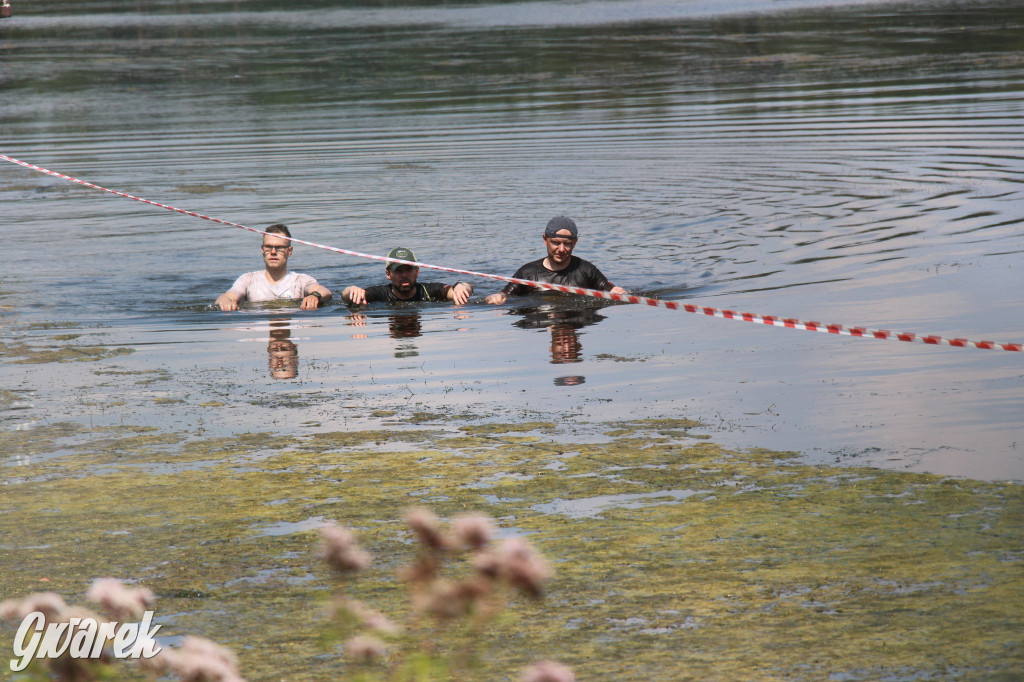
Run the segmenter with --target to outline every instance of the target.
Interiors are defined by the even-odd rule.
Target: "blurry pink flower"
[[[502,561],[500,556],[495,551],[477,554],[474,560],[474,565],[477,571],[482,575],[492,580],[496,580],[500,577],[502,566]]]
[[[386,635],[397,635],[400,631],[400,627],[381,613],[367,606],[358,600],[342,597],[334,603],[334,612],[348,612],[364,626]]]
[[[403,580],[416,584],[420,584],[428,582],[434,578],[441,566],[437,557],[432,554],[422,554],[410,565],[399,570],[399,577]]]
[[[453,524],[453,533],[457,545],[479,550],[490,542],[494,534],[494,525],[492,519],[485,515],[471,513],[455,517]]]
[[[431,550],[437,550],[444,549],[448,544],[440,529],[438,518],[429,510],[424,508],[413,508],[406,511],[405,516],[406,522],[415,533],[420,541]]]
[[[67,609],[67,605],[58,594],[51,592],[34,593],[21,601],[9,600],[0,604],[0,618],[8,620],[22,620],[30,614],[37,611],[42,613],[47,621],[55,621]]]
[[[516,537],[506,539],[494,555],[484,555],[478,558],[477,569],[486,575],[486,570],[497,570],[498,575],[514,587],[518,588],[535,597],[542,595],[542,584],[551,574],[547,563],[533,548],[527,540]]]
[[[70,618],[79,618],[81,622],[87,619],[91,619],[98,623],[108,622],[108,619],[87,608],[75,605],[69,605],[60,615],[60,622],[70,622]]]
[[[0,620],[15,621],[20,621],[25,617],[21,615],[22,600],[6,600],[0,603]]]
[[[139,665],[144,669],[157,676],[162,675],[170,670],[177,654],[176,651],[168,647],[162,647],[155,655],[149,658],[141,657],[138,661]]]
[[[154,604],[155,596],[152,591],[147,588],[130,588],[125,586],[119,581],[113,578],[103,578],[94,581],[87,594],[87,598],[101,605],[113,617],[118,620],[125,620],[131,618],[140,618],[146,610]]]
[[[375,636],[369,635],[356,635],[347,641],[345,647],[348,654],[351,658],[357,661],[368,661],[381,659],[386,655],[386,650],[384,642]]]
[[[163,662],[167,669],[177,675],[185,682],[245,682],[237,670],[237,657],[228,649],[204,638],[187,635],[182,642],[181,646],[175,649],[164,648],[156,658],[163,657]]]
[[[419,611],[428,613],[436,617],[444,619],[455,618],[466,611],[464,602],[460,599],[456,585],[450,581],[442,579],[437,579],[432,582],[428,591],[415,595],[413,606]]]
[[[418,594],[414,599],[414,608],[442,619],[451,619],[473,612],[481,606],[481,599],[490,593],[490,584],[485,580],[478,578],[460,582],[453,582],[443,579],[437,579],[432,582],[427,590]]]
[[[520,674],[520,682],[575,682],[575,677],[571,669],[564,665],[553,661],[543,661],[535,664],[526,669]]]
[[[320,529],[322,543],[321,541],[320,555],[335,569],[343,572],[363,570],[368,567],[372,559],[371,555],[359,547],[353,533],[333,522],[325,523]]]

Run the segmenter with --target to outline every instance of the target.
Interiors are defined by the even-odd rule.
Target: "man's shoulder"
[[[548,269],[543,265],[545,258],[542,258],[529,262],[521,266],[517,271],[516,277],[520,277],[520,273],[541,272]]]
[[[376,285],[365,288],[365,294],[367,302],[386,301],[390,301],[392,297],[391,292],[391,286],[389,282],[388,284]]]
[[[592,262],[577,256],[573,255],[571,259],[570,267],[579,268],[597,268]]]
[[[438,282],[428,282],[426,283],[420,283],[427,295],[429,301],[442,301],[446,300],[449,287],[447,284]]]
[[[252,271],[244,273],[236,278],[235,283],[235,287],[245,287],[250,286],[253,282],[258,281],[256,277],[263,275],[263,271]]]

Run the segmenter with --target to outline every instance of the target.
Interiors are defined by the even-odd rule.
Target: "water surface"
[[[556,567],[545,602],[523,603],[477,638],[481,679],[506,679],[537,658],[562,659],[583,679],[984,680],[1021,677],[1021,485],[1024,475],[1024,354],[830,336],[652,308],[536,295],[492,307],[480,301],[501,284],[479,277],[471,304],[300,310],[290,302],[219,312],[210,304],[240,273],[260,268],[259,236],[2,163],[0,167],[0,467],[0,601],[47,588],[81,604],[91,578],[109,575],[153,588],[166,645],[198,633],[236,650],[247,679],[343,679],[358,673],[325,635],[324,603],[339,587],[316,557],[316,526],[331,518],[353,527],[376,560],[351,591],[394,617],[404,611],[395,570],[412,556],[400,510],[422,503],[446,519],[471,508],[494,516],[506,535],[525,535]],[[812,321],[981,340],[1023,342],[1024,12],[1016,0],[857,2],[822,0],[333,3],[14,0],[14,17],[0,21],[0,152],[110,188],[259,229],[283,221],[302,239],[379,256],[402,244],[430,264],[508,275],[542,254],[541,228],[553,215],[569,214],[581,225],[578,254],[593,261],[616,283],[648,297]],[[300,245],[291,264],[334,290],[384,281],[382,263]]]
[[[615,283],[645,295],[805,320],[995,341],[1024,341],[1021,301],[1024,13],[1015,2],[650,2],[383,4],[164,2],[142,12],[129,2],[22,2],[0,26],[2,152],[107,187],[254,227],[286,221],[302,239],[378,255],[404,244],[429,263],[507,275],[541,253],[540,230],[551,216],[567,213],[582,226],[578,254],[596,262]],[[5,349],[3,429],[22,430],[53,422],[134,423],[199,434],[228,434],[272,428],[298,434],[398,419],[422,412],[450,414],[453,427],[468,420],[543,415],[583,434],[588,423],[636,415],[698,419],[717,443],[798,451],[808,459],[989,479],[1024,479],[1024,370],[1021,354],[834,337],[631,306],[606,307],[539,296],[493,309],[478,300],[501,285],[481,278],[473,304],[356,312],[337,305],[311,314],[279,307],[224,314],[208,306],[241,272],[261,267],[256,236],[7,165],[0,167],[0,219],[6,242],[0,301]],[[383,280],[380,263],[301,246],[291,263],[333,289]],[[39,352],[85,353],[85,347],[106,356],[94,362],[20,362],[71,358]]]

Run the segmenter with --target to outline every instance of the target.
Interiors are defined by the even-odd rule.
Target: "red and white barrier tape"
[[[790,318],[757,315],[631,295],[620,295],[602,291],[515,278],[412,261],[393,259],[325,245],[300,239],[274,235],[294,242],[342,254],[374,260],[406,264],[446,272],[526,285],[538,288],[633,304],[641,304],[715,317],[780,327],[840,335],[923,343],[931,345],[948,345],[954,347],[971,347],[981,349],[997,349],[1016,352],[1024,352],[1024,343],[1000,343],[989,341],[976,341],[960,338],[949,339],[934,335],[923,336],[905,332],[897,332],[814,322],[805,322]],[[194,217],[260,234],[267,235],[264,231],[113,190],[0,154],[1,159],[38,172],[112,194]]]

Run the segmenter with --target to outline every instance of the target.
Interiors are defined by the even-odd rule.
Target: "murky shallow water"
[[[407,244],[426,262],[505,275],[540,253],[539,229],[553,214],[570,214],[582,225],[579,254],[594,261],[617,283],[644,294],[763,314],[971,339],[1024,341],[1021,296],[1023,14],[1014,3],[744,3],[654,3],[582,3],[554,16],[548,3],[345,9],[253,3],[167,4],[144,16],[119,3],[34,3],[0,25],[3,153],[105,186],[254,227],[285,221],[301,239],[377,254]],[[603,308],[536,298],[501,307],[369,309],[362,320],[337,305],[310,315],[281,309],[222,314],[205,306],[240,273],[261,265],[253,235],[81,187],[7,164],[0,168],[0,213],[7,239],[2,291],[4,343],[34,348],[99,345],[133,350],[95,363],[19,364],[16,351],[3,359],[6,430],[59,421],[136,423],[203,434],[348,428],[416,412],[450,412],[455,424],[474,418],[543,415],[583,432],[585,423],[631,415],[700,419],[717,443],[801,451],[811,461],[836,461],[990,479],[1024,479],[1024,374],[1021,354],[833,337],[629,306]],[[291,263],[333,289],[382,280],[378,263],[302,247]],[[298,351],[298,374],[288,381],[272,377],[267,343],[287,336]],[[479,295],[500,286],[481,279]]]
[[[167,645],[203,634],[239,652],[247,679],[339,679],[353,672],[339,648],[325,643],[324,600],[336,586],[316,557],[315,526],[330,518],[352,525],[377,559],[353,592],[391,615],[403,612],[393,571],[410,553],[399,509],[424,503],[446,518],[472,508],[499,518],[504,534],[527,535],[557,566],[546,602],[512,604],[515,616],[480,637],[481,679],[508,679],[512,669],[549,656],[573,665],[580,679],[987,679],[1020,671],[1021,486],[964,479],[1024,479],[1024,354],[836,337],[641,307],[533,296],[494,308],[478,301],[500,285],[481,279],[473,304],[306,312],[279,305],[221,314],[209,305],[242,272],[260,267],[258,239],[246,232],[98,192],[5,163],[0,168],[0,221],[5,239],[0,277],[0,419],[3,486],[0,600],[48,588],[79,602],[93,576],[113,575],[154,588]],[[558,212],[575,216],[584,231],[578,252],[632,291],[711,307],[951,337],[1021,342],[1023,12],[1016,2],[556,2],[320,6],[318,2],[162,2],[156,3],[15,1],[15,18],[0,21],[0,152],[122,191],[259,228],[283,220],[303,239],[379,255],[402,243],[428,262],[506,275],[540,254],[540,227]],[[383,280],[380,263],[299,247],[291,263],[333,289]]]

